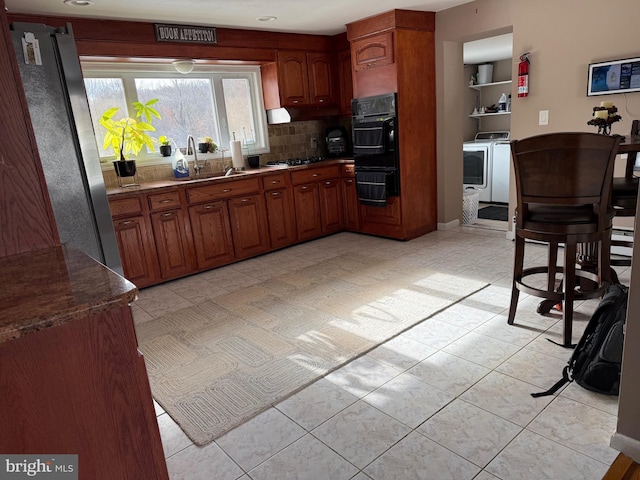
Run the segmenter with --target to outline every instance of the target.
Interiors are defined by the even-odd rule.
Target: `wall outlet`
[[[310,146],[312,149],[316,149],[318,147],[318,143],[317,138],[313,137],[310,140]]]
[[[548,125],[549,119],[549,110],[543,110],[539,111],[539,125]]]

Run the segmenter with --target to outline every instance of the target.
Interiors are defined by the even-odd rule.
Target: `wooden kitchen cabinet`
[[[346,165],[342,167],[341,172],[342,199],[344,228],[349,231],[359,231],[360,226],[359,215],[359,203],[357,191],[357,187],[355,181],[354,165]]]
[[[319,183],[320,208],[322,225],[322,233],[327,234],[337,232],[343,230],[342,200],[340,178],[334,178],[320,182]]]
[[[301,106],[335,104],[336,101],[333,58],[330,54],[321,52],[308,52],[293,50],[278,50],[276,63],[262,65],[262,75],[265,109],[271,109],[283,107],[297,107]]]
[[[305,240],[341,230],[342,228],[341,194],[339,186],[339,170],[337,166],[333,166],[292,172],[291,176],[294,187],[294,200],[298,239]]]
[[[136,196],[119,199],[110,199],[109,203],[113,219],[114,228],[122,265],[124,276],[139,288],[155,284],[159,279],[159,267],[151,225],[147,217],[143,215],[142,196]]]
[[[338,61],[338,75],[339,97],[339,103],[340,113],[344,116],[352,116],[352,107],[351,103],[353,96],[353,81],[352,70],[351,53],[349,49],[339,51],[337,55]]]
[[[294,186],[294,197],[295,213],[297,228],[297,236],[300,241],[318,237],[322,235],[322,224],[320,206],[320,201],[318,193],[318,184],[316,182]]]
[[[153,230],[162,279],[167,280],[187,275],[194,272],[196,268],[191,235],[186,233],[190,226],[181,208],[157,212],[151,214]]]
[[[368,36],[358,40],[351,41],[351,54],[353,70],[358,71],[385,66],[394,63],[394,55],[393,32],[390,31]]]
[[[228,211],[226,201],[217,201],[202,205],[198,205],[189,207],[189,213],[193,235],[196,258],[199,271],[227,264],[234,260],[234,250]]]
[[[269,234],[272,249],[280,248],[294,244],[297,240],[295,214],[293,196],[288,174],[283,174],[271,175],[263,178],[263,184]]]
[[[263,253],[269,250],[270,245],[266,220],[266,212],[263,197],[259,194],[252,195],[235,198],[228,200],[228,205],[235,256],[236,259],[243,259]]]

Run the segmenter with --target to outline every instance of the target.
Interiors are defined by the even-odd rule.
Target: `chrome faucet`
[[[228,176],[232,175],[234,170],[232,166],[229,166],[223,165],[223,172],[225,177]]]
[[[197,156],[197,151],[195,141],[192,135],[189,134],[187,140],[187,153],[188,155],[190,148],[193,153],[194,160],[194,164],[193,169],[194,167],[195,176],[198,177],[200,172],[204,169],[206,164],[206,159],[205,164],[201,165],[199,164]]]

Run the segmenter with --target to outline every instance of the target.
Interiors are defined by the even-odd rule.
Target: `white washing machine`
[[[508,202],[509,164],[509,158],[507,154],[506,177],[504,166],[504,150],[503,145],[509,146],[510,131],[498,131],[494,132],[478,132],[474,141],[463,142],[463,188],[474,188],[480,190],[479,201],[484,202]],[[497,168],[494,174],[494,148],[496,144],[501,145],[497,150],[498,158]],[[506,179],[506,197],[504,192]],[[496,195],[493,194],[495,183]]]

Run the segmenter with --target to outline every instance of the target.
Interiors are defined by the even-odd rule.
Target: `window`
[[[234,139],[244,141],[248,154],[268,152],[268,140],[266,120],[262,105],[259,71],[258,67],[228,67],[198,65],[191,74],[185,75],[176,72],[171,65],[145,64],[128,64],[83,61],[82,65],[85,85],[96,138],[101,158],[107,160],[116,157],[111,149],[102,149],[105,129],[98,123],[102,113],[112,107],[120,108],[115,118],[136,115],[131,106],[135,100],[143,103],[155,98],[160,99],[155,106],[162,118],[153,120],[154,131],[151,135],[156,138],[162,135],[172,139],[178,148],[186,147],[188,134],[196,140],[210,136],[219,147],[228,150],[230,141]],[[145,149],[136,158],[144,163],[163,163],[171,160],[161,158],[158,149],[152,153]]]

